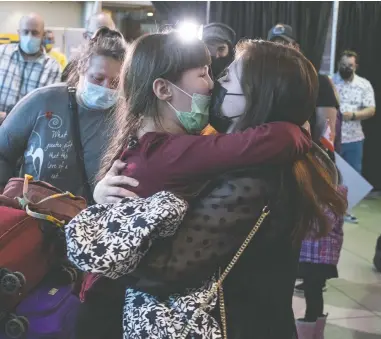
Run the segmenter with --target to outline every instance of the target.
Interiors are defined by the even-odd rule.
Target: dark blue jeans
[[[345,143],[341,144],[341,155],[346,162],[354,168],[357,172],[361,174],[362,170],[363,148],[364,141],[357,141],[359,142]]]

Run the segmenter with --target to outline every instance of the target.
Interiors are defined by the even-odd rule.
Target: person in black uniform
[[[211,70],[211,74],[213,79],[217,79],[230,64],[234,58],[234,47],[236,38],[236,34],[234,30],[230,27],[224,24],[220,23],[212,23],[204,26],[202,39],[207,46],[212,58]]]

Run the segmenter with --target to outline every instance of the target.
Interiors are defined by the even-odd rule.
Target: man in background
[[[53,48],[55,44],[55,39],[54,34],[51,30],[47,30],[45,31],[44,40],[44,45],[45,49],[49,56],[50,56],[56,60],[59,64],[61,69],[61,71],[66,67],[67,63],[67,61],[66,56],[62,53],[54,49]]]
[[[110,29],[115,30],[116,26],[110,15],[103,13],[97,13],[99,14],[92,15],[89,19],[86,24],[86,29],[82,36],[86,40],[90,40],[91,38],[98,29],[102,27],[107,27]],[[76,71],[75,61],[75,57],[74,59],[69,61],[69,62],[65,68],[62,73],[61,81],[66,82],[69,76],[72,69]]]
[[[87,22],[86,29],[86,30],[83,35],[84,39],[86,40],[90,40],[93,35],[99,28],[103,27],[107,27],[110,29],[115,30],[116,27],[114,22],[109,14],[105,13],[101,13],[95,14],[91,16]]]
[[[220,23],[212,23],[204,26],[202,39],[208,47],[212,59],[211,70],[213,78],[216,79],[222,74],[226,67],[228,67],[234,58],[234,47],[235,43],[236,35],[235,31],[230,27],[224,24]]]
[[[341,154],[344,160],[355,169],[358,173],[362,173],[363,146],[365,137],[362,128],[361,121],[368,119],[374,116],[375,112],[375,100],[374,91],[369,81],[357,75],[356,71],[358,67],[358,54],[352,51],[344,51],[341,56],[338,66],[338,71],[333,77],[333,82],[339,95],[340,105],[343,120],[342,125],[342,137]],[[346,218],[346,222],[358,223],[357,218],[349,213]]]
[[[5,118],[19,100],[35,89],[49,85],[60,81],[60,68],[56,60],[47,55],[43,47],[44,27],[44,22],[41,16],[35,13],[32,13],[21,18],[18,33],[20,38],[20,42],[16,44],[8,44],[0,45],[0,123],[2,122],[1,117]]]
[[[282,23],[278,23],[277,25],[273,27],[269,30],[267,40],[274,42],[281,43],[288,43],[292,45],[298,49],[300,48],[296,41],[296,40],[294,36],[292,27],[288,25]]]

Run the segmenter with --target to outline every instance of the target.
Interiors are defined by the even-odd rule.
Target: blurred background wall
[[[75,1],[0,1],[0,33],[13,33],[17,32],[19,21],[22,16],[31,12],[36,12],[43,16],[47,26],[64,27],[69,27],[78,28],[82,27],[82,13],[83,3]]]

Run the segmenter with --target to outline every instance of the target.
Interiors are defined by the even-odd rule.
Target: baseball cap
[[[236,34],[234,30],[230,27],[227,25],[220,23],[212,23],[207,25],[206,24],[203,28],[203,32],[202,39],[204,41],[216,40],[220,40],[225,42],[229,42],[231,45],[235,45]]]
[[[293,43],[296,41],[293,35],[293,31],[291,26],[284,24],[280,23],[278,24],[269,30],[268,35],[268,40],[271,41],[277,38],[281,38],[291,43]]]

